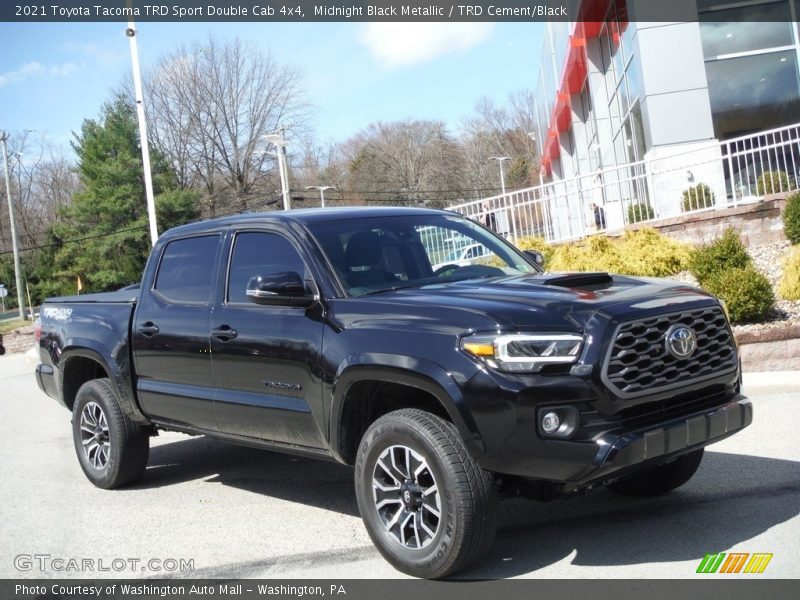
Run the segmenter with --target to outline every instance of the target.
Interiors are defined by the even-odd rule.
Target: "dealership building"
[[[755,181],[766,171],[784,171],[792,180],[800,176],[800,66],[800,0],[696,0],[697,21],[673,23],[636,22],[634,11],[625,0],[582,0],[577,23],[552,22],[547,25],[536,95],[537,138],[545,183],[571,182],[583,207],[595,203],[607,208],[610,228],[630,222],[632,204],[648,204],[646,217],[674,215],[687,209],[747,201],[756,195]],[[701,184],[708,186],[695,188],[711,197],[687,207],[684,189]],[[549,237],[567,237],[551,231]]]

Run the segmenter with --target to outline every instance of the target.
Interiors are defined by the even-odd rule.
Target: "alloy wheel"
[[[438,531],[441,520],[441,509],[439,488],[433,472],[425,458],[411,448],[401,445],[394,445],[384,449],[375,464],[372,484],[375,507],[385,528],[394,539],[405,548],[414,549],[424,548],[433,541]]]
[[[86,457],[90,465],[97,470],[102,470],[108,463],[111,450],[108,423],[103,409],[95,402],[88,402],[84,407],[81,413],[80,424],[81,443]]]

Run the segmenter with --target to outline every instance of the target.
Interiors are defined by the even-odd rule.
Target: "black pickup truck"
[[[355,492],[362,519],[379,552],[399,570],[421,577],[444,577],[472,563],[493,543],[497,500],[510,494],[542,499],[572,495],[602,484],[621,494],[645,496],[668,492],[687,482],[698,469],[705,447],[742,429],[752,422],[752,404],[741,394],[740,360],[722,303],[701,290],[677,282],[593,273],[544,274],[535,259],[472,221],[444,211],[394,208],[351,208],[247,214],[184,226],[165,233],[154,247],[140,284],[115,292],[49,299],[42,308],[38,385],[72,412],[74,444],[82,469],[93,484],[106,489],[132,484],[145,477],[150,435],[169,429],[354,465]]]

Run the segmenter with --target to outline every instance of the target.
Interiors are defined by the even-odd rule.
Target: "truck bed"
[[[96,293],[48,298],[46,302],[48,304],[79,303],[135,303],[138,297],[139,289],[139,285],[134,286],[129,286],[112,292]]]

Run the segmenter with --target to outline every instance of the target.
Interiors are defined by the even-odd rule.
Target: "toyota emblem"
[[[678,324],[671,327],[667,330],[665,338],[666,344],[666,350],[677,359],[685,359],[690,357],[695,351],[697,347],[697,338],[695,332],[687,326]]]

